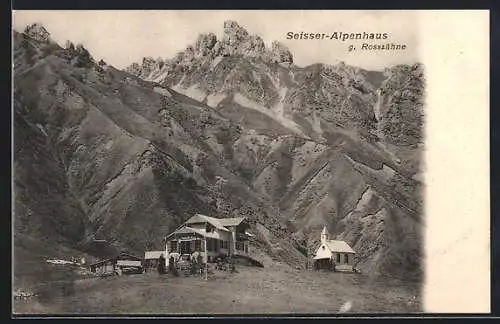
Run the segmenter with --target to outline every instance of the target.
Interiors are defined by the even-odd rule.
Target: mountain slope
[[[224,39],[217,40],[214,35],[202,35],[194,45],[170,60],[143,60],[143,65],[133,64],[126,72],[117,70],[103,62],[97,63],[83,47],[69,44],[64,48],[32,32],[14,35],[15,51],[15,93],[16,227],[20,233],[50,236],[53,230],[68,244],[83,249],[95,238],[104,238],[118,246],[142,253],[145,248],[161,248],[163,236],[196,212],[212,215],[249,217],[256,238],[251,245],[277,259],[298,267],[306,264],[302,252],[305,241],[310,248],[317,244],[321,228],[326,224],[334,236],[346,240],[358,253],[356,266],[375,275],[387,275],[419,280],[421,275],[422,184],[419,180],[420,165],[423,75],[420,66],[392,68],[383,73],[365,71],[344,65],[330,66],[318,64],[303,68],[294,65],[291,53],[277,42],[268,50],[258,36],[252,36],[234,22],[226,22]],[[35,199],[44,197],[48,211],[38,208],[43,202]],[[33,175],[34,164],[44,171]],[[32,156],[43,160],[41,165]],[[406,113],[398,114],[401,106]]]
[[[260,198],[251,191],[247,183],[226,166],[228,157],[232,152],[232,141],[241,131],[211,108],[168,89],[157,87],[106,65],[101,66],[88,57],[84,67],[75,66],[80,54],[70,47],[63,49],[47,40],[39,41],[28,35],[14,34],[17,51],[16,80],[16,124],[26,123],[48,138],[42,147],[37,137],[24,132],[25,127],[16,127],[15,144],[18,149],[14,159],[20,164],[16,173],[16,222],[20,232],[51,238],[53,229],[63,228],[57,232],[61,239],[74,246],[84,246],[95,238],[104,238],[117,245],[141,253],[147,247],[155,246],[159,248],[163,236],[174,229],[195,212],[210,214],[227,214],[256,209],[251,215],[266,214],[266,207],[259,207]],[[29,157],[44,149],[52,154],[46,160],[38,180],[29,172],[35,163]],[[38,182],[45,183],[48,192],[55,195],[59,189],[63,197],[53,208],[51,201],[42,195]],[[270,227],[274,227],[272,215],[259,217]],[[68,217],[73,217],[74,230],[64,229]],[[50,211],[46,212],[38,206],[45,204],[35,197],[44,198]],[[39,223],[45,226],[38,231],[28,228]],[[76,204],[78,213],[67,209]],[[61,182],[54,182],[53,176],[61,177]],[[30,189],[25,195],[22,188]]]
[[[303,68],[294,65],[291,53],[281,45],[278,50],[286,60],[270,59],[270,53],[276,52],[277,46],[267,49],[264,44],[254,45],[259,36],[251,35],[234,21],[226,21],[222,38],[218,39],[213,35],[201,35],[194,45],[181,52],[174,58],[157,60],[145,58],[142,65],[134,64],[128,71],[146,80],[150,80],[175,89],[195,99],[206,103],[234,122],[255,131],[255,137],[246,157],[243,147],[239,149],[237,167],[250,182],[253,188],[271,205],[278,209],[280,216],[297,238],[316,240],[323,224],[328,224],[333,233],[346,240],[361,252],[357,260],[362,268],[366,266],[371,272],[397,272],[420,276],[420,229],[422,225],[422,191],[420,158],[423,148],[422,144],[424,77],[421,64],[395,66],[383,72],[367,71],[340,63],[336,65],[314,64]],[[366,199],[371,202],[357,206]]]

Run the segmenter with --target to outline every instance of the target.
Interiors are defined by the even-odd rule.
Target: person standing
[[[161,254],[158,260],[158,266],[157,264],[158,272],[161,275],[165,273],[165,257]]]
[[[174,268],[175,266],[174,262],[175,262],[174,256],[170,256],[169,261],[169,272],[172,273],[174,272]]]

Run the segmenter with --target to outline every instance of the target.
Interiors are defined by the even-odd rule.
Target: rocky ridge
[[[189,46],[183,51],[179,52],[174,58],[168,59],[147,57],[143,58],[141,64],[134,63],[125,70],[132,74],[151,81],[156,80],[166,75],[170,72],[175,71],[183,67],[188,70],[207,61],[217,58],[232,56],[242,56],[260,59],[267,62],[276,63],[280,63],[289,65],[293,63],[293,57],[289,50],[282,44],[276,41],[273,42],[270,49],[266,48],[264,41],[259,35],[251,35],[234,21],[224,21],[224,36],[219,40],[214,33],[200,34],[194,44]]]
[[[374,109],[379,97],[377,90],[388,75],[381,72],[368,71],[340,63],[336,65],[315,64],[301,68],[293,65],[293,56],[287,48],[278,42],[273,42],[270,49],[266,48],[261,36],[252,35],[234,21],[225,21],[223,38],[218,40],[214,34],[200,35],[193,45],[188,47],[171,59],[162,59],[144,58],[141,64],[135,63],[125,70],[143,79],[169,87],[218,109],[234,110],[237,105],[242,112],[237,114],[255,115],[255,109],[266,119],[271,119],[285,127],[304,137],[324,140],[330,130],[339,128],[351,130],[368,139],[381,136],[390,130],[383,127],[377,132],[378,123]]]

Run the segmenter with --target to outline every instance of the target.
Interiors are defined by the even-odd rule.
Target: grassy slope
[[[366,312],[419,312],[419,305],[414,298],[418,289],[415,286],[394,281],[374,281],[362,275],[351,274],[298,271],[282,266],[267,268],[255,268],[238,266],[238,273],[232,274],[215,271],[206,281],[199,277],[161,277],[154,273],[99,279],[82,280],[76,283],[73,294],[57,297],[41,305],[33,302],[32,306],[36,305],[34,312],[44,309],[48,312],[79,314],[239,314],[255,314],[320,313],[336,313],[346,301],[352,304],[351,312],[361,313]],[[18,307],[19,311],[30,312],[30,306],[25,304]]]

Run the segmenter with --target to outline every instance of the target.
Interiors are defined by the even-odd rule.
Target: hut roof
[[[128,260],[141,261],[142,259],[141,257],[135,256],[131,254],[124,252],[120,252],[113,257],[100,260],[95,262],[89,265],[92,266],[96,265],[113,260]]]
[[[162,254],[165,254],[165,251],[146,251],[145,254],[144,259],[159,259]]]
[[[234,218],[227,218],[219,219],[220,223],[224,226],[237,226],[247,219],[244,217],[236,217]]]
[[[141,261],[133,260],[118,260],[117,264],[120,266],[131,267],[136,267],[141,266]]]
[[[209,223],[218,229],[224,231],[230,231],[221,223],[221,219],[219,219],[200,214],[196,214],[189,219],[185,222],[186,225],[191,224],[208,222]]]
[[[214,233],[208,233],[202,230],[197,229],[185,226],[179,229],[178,229],[167,236],[167,238],[177,234],[196,234],[206,238],[211,238],[218,239],[218,235]]]
[[[326,243],[328,247],[332,252],[347,253],[355,253],[355,252],[345,241],[337,240],[330,240],[326,242]]]

